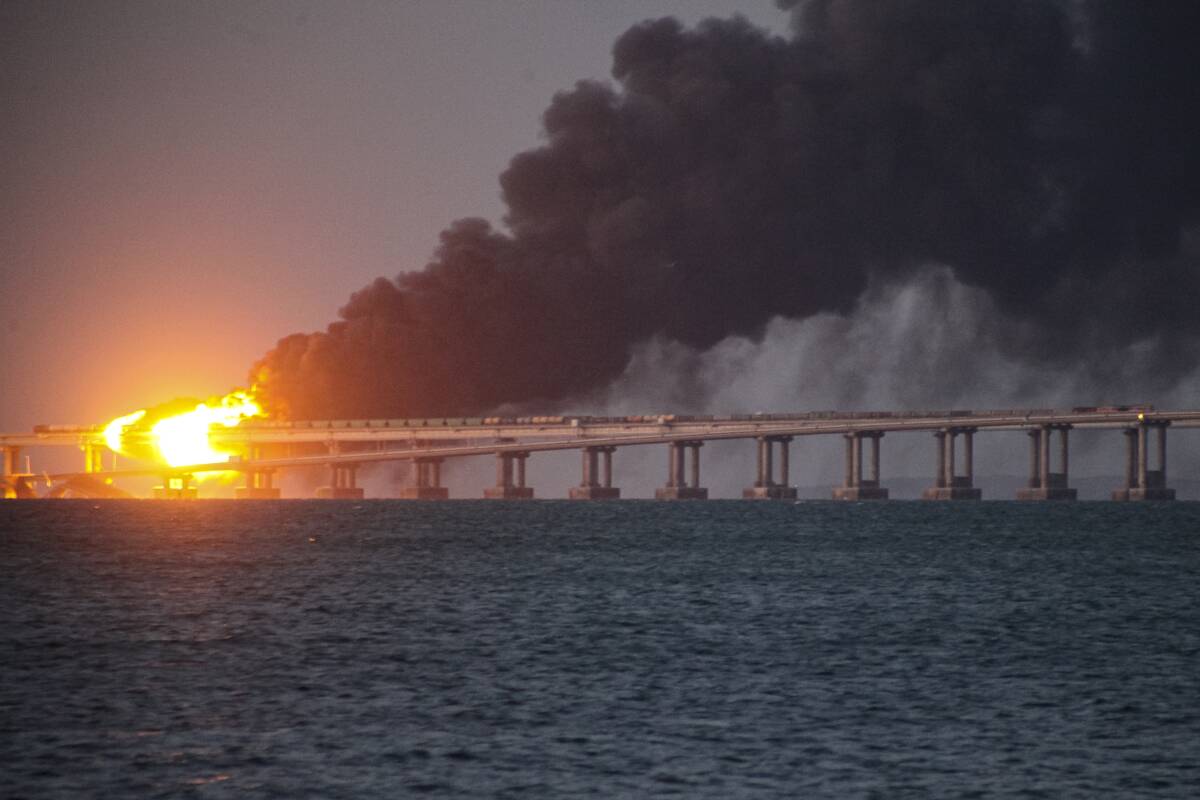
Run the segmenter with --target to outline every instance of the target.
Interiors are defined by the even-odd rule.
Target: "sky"
[[[614,39],[639,20],[671,15],[690,25],[707,16],[745,15],[753,24],[784,34],[788,17],[768,0],[662,0],[439,2],[240,2],[0,3],[0,275],[0,326],[7,356],[0,361],[0,431],[22,431],[36,424],[101,422],[129,410],[181,396],[207,397],[244,384],[250,365],[287,332],[323,329],[351,293],[376,278],[423,267],[446,224],[465,215],[500,220],[499,175],[515,153],[539,145],[540,116],[554,94],[581,79],[607,79]]]

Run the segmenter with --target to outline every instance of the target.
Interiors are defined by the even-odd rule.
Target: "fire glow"
[[[146,408],[115,419],[105,427],[104,436],[107,446],[115,452],[138,457],[137,448],[130,443],[135,434],[145,438],[153,451],[153,457],[171,467],[179,467],[224,461],[233,453],[219,449],[211,440],[210,434],[215,427],[234,428],[247,418],[264,416],[252,390],[235,390],[221,398],[196,404],[191,410],[158,417]]]

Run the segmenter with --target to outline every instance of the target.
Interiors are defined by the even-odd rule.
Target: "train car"
[[[46,425],[36,425],[32,428],[34,433],[73,433],[102,431],[105,426],[95,425],[87,426],[50,424],[52,425]]]

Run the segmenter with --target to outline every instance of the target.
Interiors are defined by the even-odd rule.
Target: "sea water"
[[[1200,504],[628,502],[280,502],[16,501],[0,505],[0,797],[575,797],[1195,797],[1200,795]]]

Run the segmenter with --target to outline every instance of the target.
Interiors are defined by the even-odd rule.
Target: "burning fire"
[[[122,436],[126,428],[131,427],[147,414],[144,409],[112,420],[104,429],[104,439],[108,448],[114,452],[122,452]]]
[[[148,443],[151,457],[173,467],[225,461],[231,453],[218,450],[210,440],[210,432],[214,426],[235,427],[246,418],[264,416],[252,390],[237,390],[217,399],[199,403],[189,410],[177,411],[170,406],[153,409],[143,409],[115,419],[105,427],[104,436],[107,446],[115,452],[138,457],[144,455]]]

